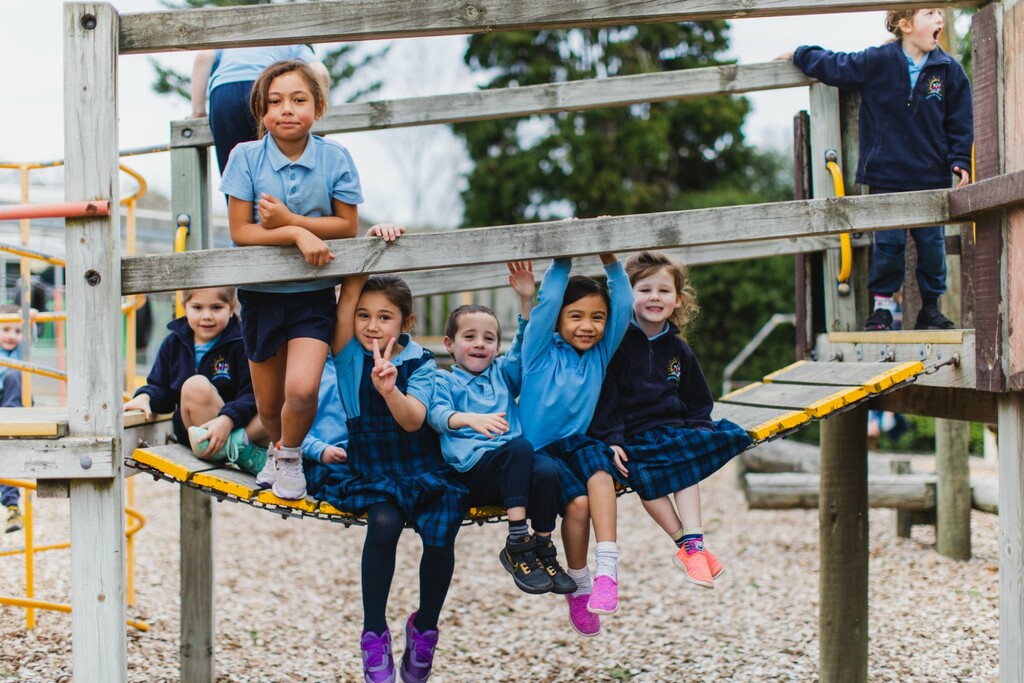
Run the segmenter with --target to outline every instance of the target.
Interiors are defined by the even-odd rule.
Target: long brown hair
[[[285,60],[276,62],[265,68],[254,83],[250,96],[250,110],[258,125],[258,135],[261,140],[267,132],[263,120],[269,108],[269,90],[273,81],[278,77],[291,72],[296,72],[304,79],[312,94],[316,119],[320,119],[326,111],[328,97],[326,87],[308,64],[299,60]]]

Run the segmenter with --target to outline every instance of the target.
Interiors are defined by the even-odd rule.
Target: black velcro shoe
[[[531,534],[518,541],[507,540],[505,547],[499,554],[499,559],[502,565],[512,576],[517,587],[524,592],[531,594],[542,594],[550,592],[554,585],[552,579],[539,562],[536,553],[536,540]]]
[[[921,308],[918,314],[915,326],[915,330],[932,330],[955,329],[955,324],[941,313],[937,307],[931,306]]]
[[[550,577],[553,584],[551,592],[564,595],[574,593],[577,589],[577,584],[564,570],[559,564],[557,556],[557,549],[550,538],[536,540],[536,554],[543,568]]]
[[[888,310],[883,308],[879,308],[874,310],[865,322],[863,329],[866,331],[885,331],[892,330],[893,324],[893,314]]]

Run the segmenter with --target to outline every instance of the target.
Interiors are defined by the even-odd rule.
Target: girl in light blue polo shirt
[[[327,87],[303,61],[281,61],[266,67],[254,84],[250,103],[262,139],[237,145],[230,156],[219,188],[229,197],[230,236],[237,246],[270,245],[297,247],[308,265],[322,267],[335,258],[325,240],[354,237],[358,228],[357,204],[362,202],[359,176],[349,153],[341,144],[310,134],[314,122],[323,116],[327,106]],[[241,286],[237,295],[243,308],[242,331],[260,417],[271,441],[266,467],[257,475],[257,482],[282,499],[299,500],[307,494],[300,447],[315,418],[318,399],[318,382],[326,361],[336,319],[334,279]]]

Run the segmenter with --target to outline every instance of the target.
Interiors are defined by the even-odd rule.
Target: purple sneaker
[[[426,683],[430,677],[435,650],[440,633],[436,630],[428,630],[421,633],[415,628],[414,621],[417,613],[413,612],[408,618],[405,629],[406,648],[401,661],[400,670],[401,679],[405,683]]]
[[[618,609],[618,588],[616,579],[606,575],[598,575],[594,581],[593,591],[591,594],[586,608],[593,614],[614,614]]]
[[[363,631],[360,644],[363,662],[364,683],[395,683],[396,675],[392,653],[392,641],[390,631],[386,629],[381,636],[369,631]]]
[[[591,637],[597,635],[600,631],[600,620],[599,616],[588,611],[587,606],[590,594],[583,593],[578,595],[569,594],[565,596],[568,604],[570,621],[573,628],[581,635],[587,637]]]

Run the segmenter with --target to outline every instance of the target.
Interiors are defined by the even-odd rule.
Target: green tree
[[[554,219],[570,215],[585,217],[642,213],[786,199],[792,196],[786,160],[778,153],[761,153],[746,144],[741,127],[750,107],[745,97],[716,97],[540,116],[525,120],[500,120],[456,125],[474,163],[464,195],[466,225],[481,226]],[[703,67],[726,63],[720,56],[730,45],[725,22],[686,23],[478,35],[471,38],[464,59],[471,68],[493,74],[486,88],[500,88]],[[688,335],[717,394],[723,367],[773,312],[793,310],[792,259],[774,259],[690,270],[702,305],[702,313]],[[792,359],[791,332],[777,334],[759,359],[769,372]]]
[[[371,53],[360,54],[355,44],[339,44],[331,47],[320,57],[331,77],[331,86],[332,92],[337,90],[339,85],[343,83],[350,86],[355,82],[353,76],[361,69],[385,54],[387,49]],[[189,101],[191,74],[185,74],[162,64],[154,58],[148,59],[154,69],[155,77],[152,87],[158,94],[178,95]],[[276,0],[165,0],[162,4],[171,9],[194,9],[208,7],[251,6],[256,5],[274,4]],[[345,101],[353,101],[360,97],[378,90],[382,84],[378,81],[373,81],[357,87],[345,87]],[[296,0],[281,0],[290,3]]]

